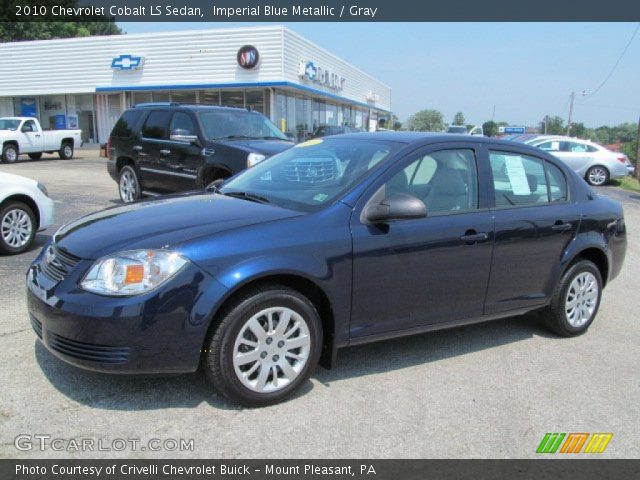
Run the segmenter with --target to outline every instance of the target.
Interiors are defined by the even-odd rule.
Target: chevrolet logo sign
[[[138,69],[142,67],[144,61],[144,57],[127,54],[124,54],[119,56],[112,59],[111,66],[112,69],[121,70],[133,70]]]

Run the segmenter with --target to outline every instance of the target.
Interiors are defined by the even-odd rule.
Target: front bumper
[[[40,212],[38,231],[44,230],[49,227],[54,223],[54,216],[55,206],[54,201],[50,198],[42,195],[40,200],[38,202],[39,214]]]
[[[107,297],[86,292],[78,287],[78,283],[93,261],[81,260],[65,279],[57,282],[45,274],[41,267],[42,252],[27,272],[27,305],[31,323],[38,337],[51,353],[65,361],[79,367],[95,371],[116,373],[153,374],[194,372],[199,364],[202,347],[216,303],[226,292],[226,288],[200,269],[190,264],[175,277],[158,289],[145,295],[130,297]]]

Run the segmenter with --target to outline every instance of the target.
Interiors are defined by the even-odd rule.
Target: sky
[[[544,115],[558,115],[567,119],[570,93],[576,91],[573,120],[592,127],[638,121],[640,114],[640,32],[636,36],[611,76],[598,91],[590,95],[606,78],[631,38],[638,24],[633,23],[283,23],[288,27],[391,87],[393,112],[403,121],[418,110],[432,108],[442,111],[446,122],[451,122],[456,112],[462,111],[468,124],[480,124],[488,120],[505,121],[513,125],[537,125]],[[127,33],[234,27],[268,24],[233,23],[141,23],[125,22],[118,25]]]

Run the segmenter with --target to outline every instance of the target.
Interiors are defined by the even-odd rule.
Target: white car
[[[31,159],[39,159],[44,152],[49,153],[58,152],[61,159],[69,159],[73,157],[74,147],[82,145],[81,130],[54,130],[44,131],[37,119],[29,117],[2,117],[0,121],[0,132],[1,160],[6,163],[14,163],[20,154],[28,154]]]
[[[26,251],[33,243],[37,231],[41,231],[52,225],[54,221],[54,202],[48,195],[46,188],[35,180],[11,174],[0,172],[0,253],[9,254],[17,254]]]
[[[611,178],[622,178],[629,174],[628,161],[625,155],[620,153],[611,151],[600,145],[590,141],[574,138],[557,136],[559,137],[538,137],[527,142],[528,144],[549,152],[564,162],[586,180],[590,185],[597,186],[605,185]]]

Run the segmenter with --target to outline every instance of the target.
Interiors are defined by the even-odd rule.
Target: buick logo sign
[[[252,69],[258,65],[259,59],[259,52],[254,46],[250,45],[245,45],[238,50],[237,57],[237,61],[238,65],[244,69]]]

